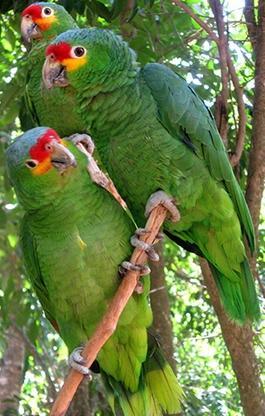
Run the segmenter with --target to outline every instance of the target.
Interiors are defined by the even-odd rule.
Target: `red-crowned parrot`
[[[130,238],[134,231],[134,224],[127,214],[110,194],[92,182],[86,171],[87,158],[70,143],[66,145],[54,130],[46,127],[40,127],[30,130],[18,138],[7,150],[6,157],[9,175],[19,200],[25,211],[21,231],[22,245],[27,271],[47,317],[57,329],[70,351],[87,341],[100,321],[119,284],[118,265],[129,256],[131,251]],[[180,411],[181,390],[172,369],[163,357],[156,342],[147,331],[152,321],[152,313],[148,302],[149,278],[145,277],[143,281],[143,293],[132,296],[122,314],[115,332],[100,351],[97,360],[108,394],[108,399],[115,415],[134,416],[157,416],[166,413],[176,413]]]
[[[182,219],[175,223],[168,221],[165,226],[166,233],[173,239],[197,251],[208,260],[212,268],[221,299],[229,316],[238,323],[259,319],[259,307],[254,282],[249,266],[243,241],[245,235],[252,252],[255,246],[252,220],[242,192],[234,175],[213,117],[202,101],[182,78],[163,65],[149,64],[141,68],[136,59],[136,55],[122,38],[110,31],[93,28],[70,30],[58,36],[46,49],[46,60],[43,70],[43,79],[47,89],[69,89],[74,90],[78,105],[78,110],[82,116],[87,130],[91,133],[104,164],[122,196],[127,202],[139,225],[143,225],[145,204],[151,194],[159,192],[152,197],[152,205],[167,199],[166,195],[175,198]]]
[[[74,20],[62,6],[54,3],[39,2],[30,5],[22,12],[21,19],[21,33],[25,43],[32,47],[27,55],[27,77],[25,93],[25,101],[27,109],[27,113],[24,118],[27,120],[30,113],[35,125],[47,125],[57,130],[62,135],[69,135],[79,131],[84,131],[82,124],[82,120],[77,110],[77,105],[74,95],[70,89],[64,89],[48,90],[43,87],[42,78],[42,67],[45,60],[45,49],[49,42],[59,34],[69,29],[78,28]]]

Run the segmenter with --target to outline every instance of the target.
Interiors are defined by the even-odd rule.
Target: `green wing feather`
[[[144,67],[143,72],[144,78],[157,104],[158,116],[161,123],[172,136],[179,140],[180,139],[200,158],[204,160],[212,176],[219,182],[221,182],[228,193],[233,203],[241,224],[242,230],[246,236],[252,253],[255,249],[255,241],[253,224],[245,199],[238,183],[234,175],[225,150],[223,143],[216,127],[213,115],[185,80],[163,65],[157,64],[149,64]]]
[[[52,324],[55,328],[57,326],[54,314],[52,312],[51,304],[49,298],[49,294],[42,277],[37,254],[36,243],[32,234],[28,226],[26,216],[23,219],[21,226],[21,240],[24,258],[25,264],[31,281],[34,289],[43,308],[47,318]]]

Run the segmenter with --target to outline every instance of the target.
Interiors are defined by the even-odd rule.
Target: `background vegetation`
[[[264,306],[265,264],[264,219],[260,214],[261,197],[264,178],[265,142],[265,70],[265,1],[247,1],[187,0],[184,4],[179,1],[127,0],[60,0],[61,4],[76,18],[81,26],[89,25],[109,28],[123,35],[136,51],[140,62],[164,62],[185,78],[212,109],[235,168],[236,175],[247,195],[259,239],[257,258],[252,263],[260,289],[260,301]],[[153,266],[154,284],[151,301],[155,312],[155,327],[170,359],[174,353],[178,375],[187,397],[184,413],[190,416],[236,416],[240,415],[261,416],[265,414],[264,395],[262,391],[260,370],[264,370],[265,340],[264,322],[252,330],[248,327],[239,329],[232,325],[224,315],[205,264],[192,255],[166,241],[164,247],[164,265]],[[20,13],[29,1],[3,0],[0,4],[1,39],[0,44],[0,260],[0,410],[4,415],[47,415],[51,404],[67,370],[67,349],[44,317],[24,270],[19,246],[18,225],[22,213],[6,175],[4,164],[4,151],[11,135],[14,137],[21,133],[20,120],[26,125],[27,117],[21,100],[26,80],[26,52],[20,41]],[[68,415],[110,415],[100,380],[96,375],[91,385],[80,388],[78,404],[74,403]]]

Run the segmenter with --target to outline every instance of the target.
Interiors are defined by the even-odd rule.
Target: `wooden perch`
[[[120,316],[130,298],[133,293],[139,279],[139,272],[128,271],[123,278],[119,287],[114,297],[101,321],[93,334],[85,346],[82,354],[85,359],[87,367],[90,367],[95,360],[100,350],[115,331]],[[51,410],[50,416],[64,416],[77,389],[84,376],[75,370],[71,369],[57,398]],[[150,232],[139,238],[150,244],[154,242],[161,227],[167,216],[167,210],[164,206],[158,205],[151,213],[146,224],[146,229]],[[135,264],[144,265],[147,260],[146,252],[136,247],[129,261]]]
[[[104,316],[93,334],[85,346],[82,354],[85,360],[85,366],[90,367],[95,360],[100,350],[115,331],[119,318],[136,287],[140,277],[139,272],[132,271],[128,271],[122,279],[119,287]],[[50,416],[64,416],[76,391],[84,376],[76,370],[71,369],[58,396],[53,405]],[[92,180],[112,194],[115,199],[119,202],[123,209],[127,209],[127,205],[122,199],[112,181],[101,171],[92,155],[93,150],[89,151],[80,142],[75,145],[88,157],[88,164],[87,168]],[[168,212],[164,206],[160,205],[152,210],[146,224],[147,233],[139,237],[143,241],[149,244],[153,244],[161,227],[167,216]],[[130,259],[131,264],[144,265],[147,261],[147,254],[141,249],[135,248]]]

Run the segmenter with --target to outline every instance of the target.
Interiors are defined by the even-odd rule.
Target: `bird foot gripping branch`
[[[91,382],[92,379],[92,373],[89,368],[85,366],[86,361],[82,355],[82,353],[84,349],[84,347],[78,347],[73,350],[68,359],[68,363],[70,367],[82,374],[88,377]]]
[[[75,144],[80,151],[86,155],[88,162],[87,169],[91,178],[93,182],[104,188],[113,195],[113,197],[117,200],[124,210],[128,210],[127,205],[120,195],[112,181],[103,171],[101,171],[96,161],[92,156],[95,148],[94,142],[90,136],[86,134],[81,134],[77,133],[65,138]]]

